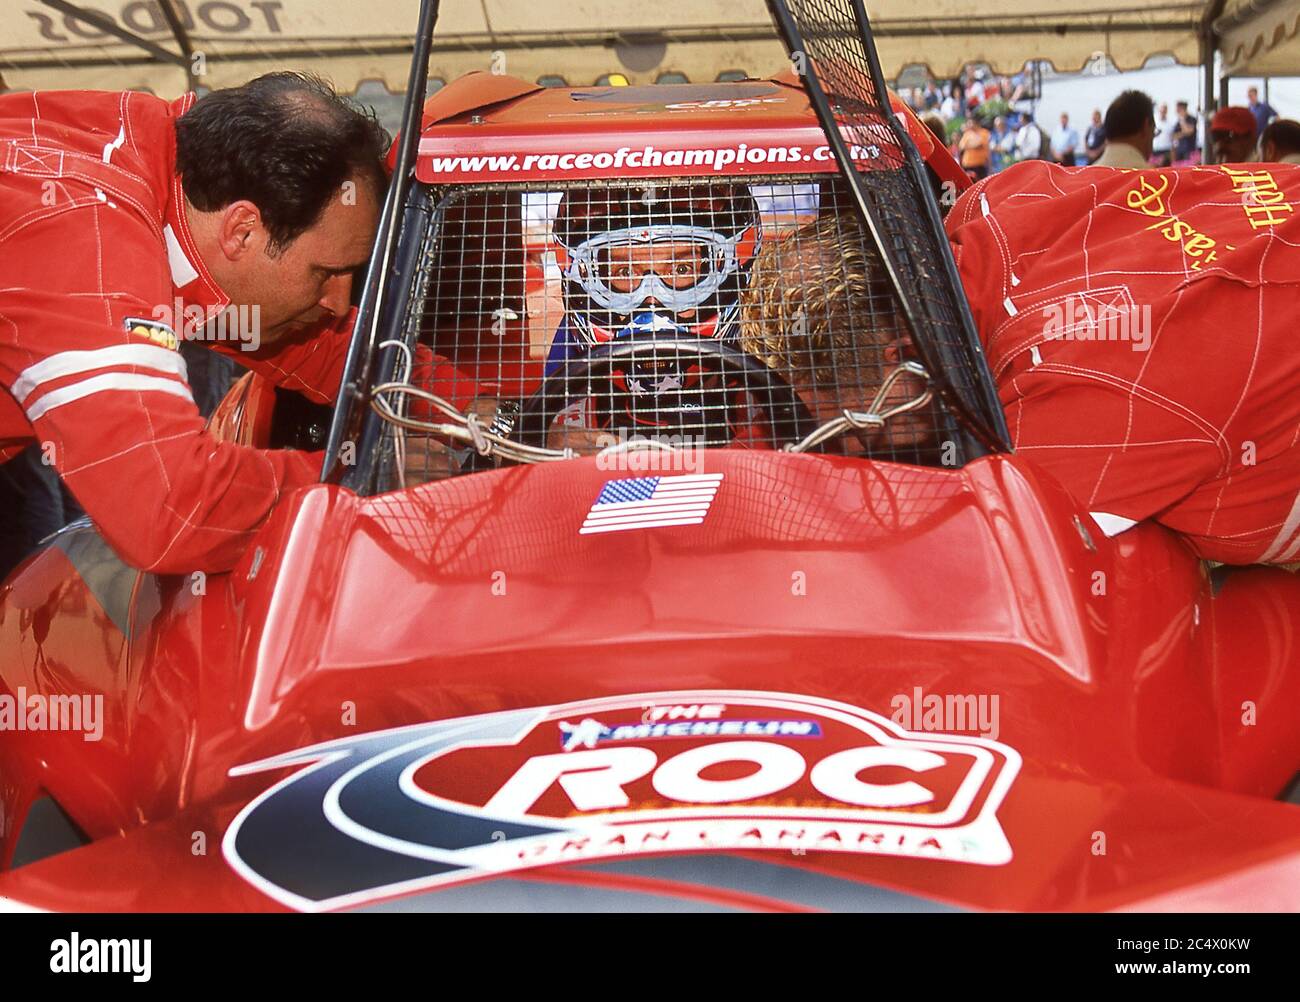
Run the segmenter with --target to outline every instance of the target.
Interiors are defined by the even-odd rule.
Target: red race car
[[[322,483],[286,498],[232,574],[159,577],[128,570],[86,523],[65,529],[3,585],[0,601],[0,903],[15,908],[94,911],[419,909],[1300,910],[1300,810],[1284,796],[1300,765],[1300,579],[1278,569],[1211,570],[1166,530],[1147,524],[1109,540],[1053,480],[1007,450],[1003,420],[943,243],[938,212],[969,182],[912,117],[783,78],[703,85],[553,89],[483,73],[438,91],[395,154],[397,169],[338,406],[321,414],[247,376],[214,417],[213,432],[256,445],[326,446]],[[437,396],[419,376],[431,352],[459,372],[457,392]]]

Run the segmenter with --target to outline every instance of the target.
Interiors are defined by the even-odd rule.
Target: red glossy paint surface
[[[0,876],[0,894],[40,907],[80,909],[259,909],[279,907],[232,871],[218,848],[232,816],[286,771],[230,778],[231,767],[336,737],[433,720],[623,694],[685,689],[742,689],[802,694],[840,701],[889,717],[903,694],[997,695],[1000,740],[1022,756],[1022,768],[996,814],[1014,855],[1004,866],[813,851],[754,855],[969,907],[1084,909],[1122,907],[1300,908],[1296,881],[1269,878],[1300,866],[1300,809],[1271,800],[1300,764],[1300,704],[1296,690],[1300,581],[1277,569],[1235,571],[1215,596],[1200,564],[1163,530],[1144,526],[1108,542],[1093,528],[1091,550],[1075,525],[1076,509],[1057,488],[1016,458],[990,458],[950,471],[746,451],[708,452],[704,471],[725,476],[703,524],[582,537],[577,530],[605,480],[636,474],[598,469],[592,459],[477,474],[363,501],[333,487],[310,488],[287,500],[238,569],[195,594],[186,579],[149,579],[137,587],[134,636],[125,642],[58,551],[47,552],[7,585],[0,610],[4,690],[104,693],[105,737],[0,732],[6,860],[29,798],[49,791],[97,842]],[[561,879],[601,885],[617,878],[580,867]]]
[[[799,79],[791,71],[771,80],[644,87],[542,88],[514,78],[473,73],[441,89],[427,103],[415,175],[428,183],[551,181],[679,175],[722,176],[836,172],[838,168]],[[897,98],[892,104],[920,153],[942,181],[952,182],[959,192],[972,183],[949,153]],[[877,151],[859,154],[859,161],[867,170],[876,156],[896,165],[899,153],[883,127],[874,141]],[[656,161],[645,151],[692,153],[697,156]],[[727,149],[735,156],[722,162],[710,154]],[[617,156],[616,162],[593,162],[596,154]]]

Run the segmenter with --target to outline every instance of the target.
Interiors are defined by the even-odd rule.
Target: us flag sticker
[[[622,479],[607,481],[583,522],[580,535],[667,526],[700,524],[710,508],[723,474],[693,474]]]

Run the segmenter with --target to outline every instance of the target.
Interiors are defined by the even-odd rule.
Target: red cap
[[[1211,132],[1222,131],[1237,135],[1255,135],[1257,126],[1254,115],[1248,108],[1240,106],[1229,106],[1218,110],[1214,115],[1210,124]]]

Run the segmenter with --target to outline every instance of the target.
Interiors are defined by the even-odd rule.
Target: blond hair
[[[741,299],[741,347],[769,367],[790,375],[797,381],[829,389],[839,385],[869,385],[880,381],[886,346],[907,334],[906,324],[897,310],[893,292],[873,243],[858,222],[847,214],[820,217],[814,224],[766,242],[752,268],[751,279]]]

